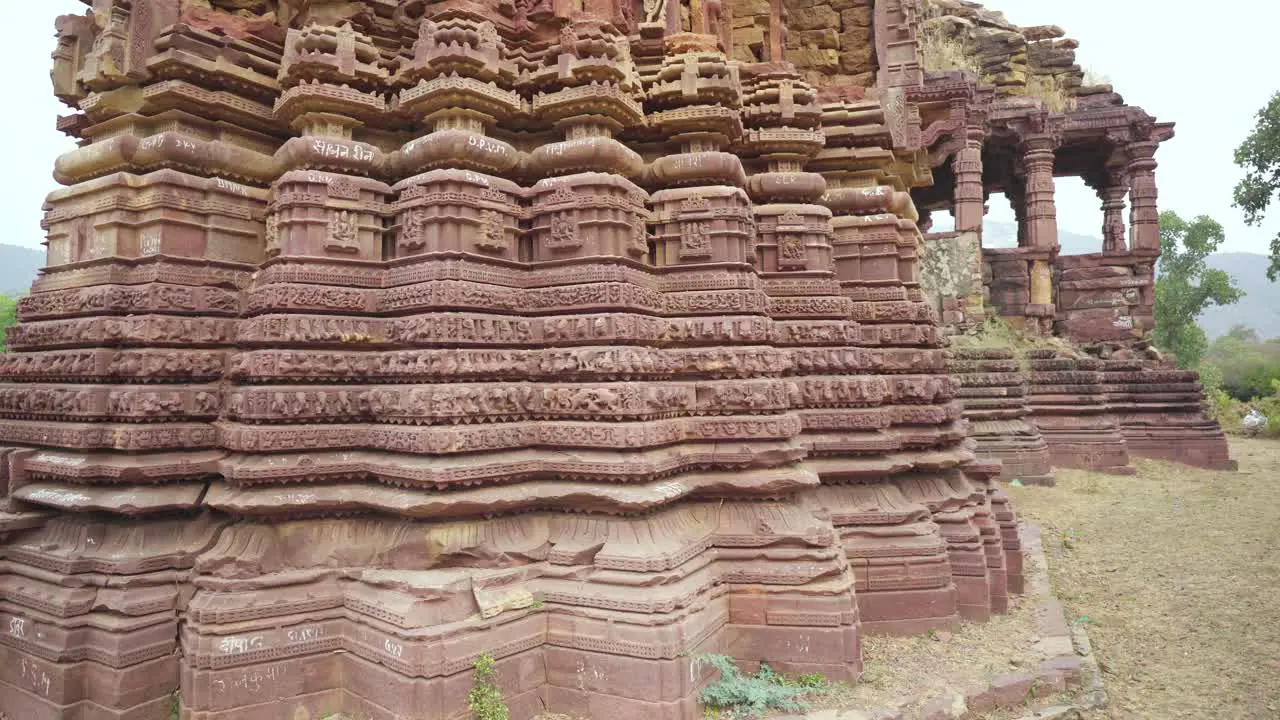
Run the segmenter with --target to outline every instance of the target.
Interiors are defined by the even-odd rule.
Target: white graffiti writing
[[[249,638],[232,636],[222,639],[219,645],[219,651],[224,654],[241,654],[263,647],[263,638],[260,636],[254,636]]]

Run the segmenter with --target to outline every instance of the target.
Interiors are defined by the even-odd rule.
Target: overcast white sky
[[[1231,204],[1231,191],[1242,174],[1232,161],[1232,152],[1254,126],[1254,115],[1280,87],[1280,73],[1276,73],[1276,27],[1280,27],[1280,0],[1219,0],[1211,13],[1188,2],[1179,7],[1164,0],[989,0],[987,7],[1003,10],[1018,25],[1057,24],[1082,44],[1076,55],[1082,64],[1108,76],[1129,103],[1142,106],[1161,121],[1177,121],[1177,135],[1157,153],[1161,209],[1172,209],[1187,217],[1205,213],[1223,223],[1228,234],[1224,250],[1266,253],[1270,238],[1280,229],[1280,204],[1263,228],[1247,228]],[[53,129],[56,116],[68,112],[53,98],[48,77],[49,57],[54,47],[54,17],[85,10],[78,0],[10,1],[6,3],[4,40],[0,44],[0,64],[6,75],[0,128],[10,147],[0,168],[0,216],[6,221],[0,242],[37,247],[43,239],[39,223],[44,195],[57,187],[50,175],[55,158],[74,144]],[[1075,232],[1098,236],[1102,218],[1096,197],[1081,182],[1059,181],[1058,203],[1060,227]],[[1012,221],[1007,205],[993,202],[992,218]]]

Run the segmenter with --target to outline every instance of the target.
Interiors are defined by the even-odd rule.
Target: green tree
[[[0,352],[7,352],[7,329],[16,322],[16,310],[17,298],[12,296],[4,295],[0,295]]]
[[[1174,354],[1180,367],[1196,368],[1208,345],[1206,334],[1196,323],[1196,317],[1209,306],[1233,304],[1243,295],[1226,272],[1208,267],[1204,259],[1214,252],[1225,239],[1221,225],[1207,216],[1199,216],[1189,223],[1170,210],[1160,214],[1160,245],[1159,275],[1156,282],[1153,339],[1157,346]]]
[[[1256,344],[1260,342],[1259,335],[1255,329],[1240,323],[1231,326],[1231,328],[1225,333],[1224,337],[1239,341],[1248,344]]]
[[[1234,205],[1244,211],[1246,224],[1260,226],[1272,200],[1280,191],[1280,91],[1270,98],[1270,102],[1256,114],[1257,124],[1251,133],[1235,152],[1235,162],[1246,170],[1246,176],[1236,187],[1234,193]],[[1270,263],[1267,273],[1269,279],[1274,282],[1280,274],[1280,233],[1270,241]]]
[[[1203,379],[1206,368],[1212,366],[1221,376],[1221,389],[1234,398],[1244,401],[1273,394],[1272,385],[1274,380],[1280,380],[1280,342],[1261,342],[1255,329],[1242,325],[1235,325],[1225,334],[1214,340],[1204,357],[1201,369]]]

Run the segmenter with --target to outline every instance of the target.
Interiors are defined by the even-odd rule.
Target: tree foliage
[[[1234,304],[1243,295],[1226,272],[1206,266],[1206,258],[1214,252],[1225,239],[1222,226],[1211,218],[1202,215],[1187,223],[1171,210],[1160,215],[1160,236],[1161,252],[1158,277],[1155,286],[1155,297],[1153,338],[1157,346],[1172,353],[1181,368],[1195,368],[1209,345],[1205,333],[1196,323],[1197,316],[1209,306]]]
[[[1255,330],[1242,325],[1236,325],[1226,334],[1216,339],[1209,347],[1201,367],[1202,380],[1207,374],[1213,376],[1223,391],[1238,400],[1244,401],[1274,395],[1273,381],[1280,381],[1280,342],[1261,342]]]
[[[6,295],[0,295],[0,352],[7,352],[7,329],[16,322],[16,306],[18,298]]]
[[[1244,211],[1246,224],[1260,226],[1272,200],[1280,193],[1280,91],[1271,97],[1271,101],[1256,114],[1257,124],[1252,132],[1235,151],[1235,162],[1246,170],[1246,176],[1236,187],[1234,193],[1234,205]],[[1267,273],[1269,279],[1274,282],[1280,274],[1280,233],[1270,241],[1270,263]]]

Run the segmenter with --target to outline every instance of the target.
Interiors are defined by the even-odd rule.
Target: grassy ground
[[[1212,718],[1216,720],[1280,718],[1280,441],[1239,439],[1232,442],[1233,455],[1240,463],[1240,473],[1221,473],[1138,459],[1138,477],[1114,477],[1078,471],[1057,471],[1058,487],[1011,489],[1021,518],[1042,524],[1055,592],[1067,607],[1069,621],[1085,622],[1102,667],[1111,707],[1091,715],[1091,720],[1122,719]]]

